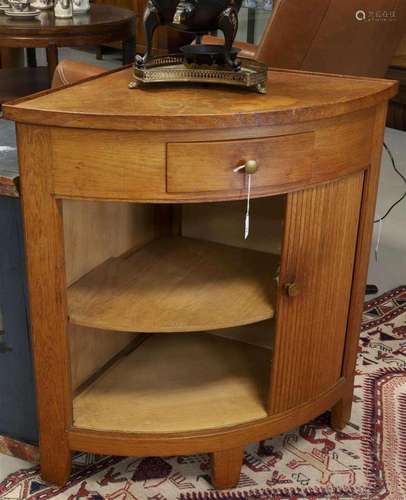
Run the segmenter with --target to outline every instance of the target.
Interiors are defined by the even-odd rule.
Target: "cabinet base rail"
[[[315,418],[327,410],[332,409],[332,425],[344,426],[350,413],[348,394],[353,391],[350,382],[341,377],[335,385],[314,399],[281,413],[262,419],[231,427],[183,433],[154,434],[126,433],[96,431],[74,428],[67,431],[66,449],[61,450],[61,456],[65,456],[72,451],[81,451],[104,455],[129,456],[156,456],[189,455],[201,453],[211,453],[214,483],[217,488],[224,489],[233,487],[237,484],[242,463],[244,447],[250,443],[267,439],[292,429]],[[55,463],[48,463],[47,456],[41,456],[41,471],[48,481],[58,484],[64,484],[69,476],[70,471],[63,467],[64,474],[61,474],[61,468]]]

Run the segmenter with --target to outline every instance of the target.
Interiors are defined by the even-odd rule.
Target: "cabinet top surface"
[[[396,95],[398,83],[388,80],[335,76],[292,71],[270,70],[268,76],[268,92],[265,96],[248,90],[228,87],[195,85],[178,85],[174,84],[150,86],[142,89],[129,89],[128,85],[132,78],[132,69],[126,68],[60,89],[49,91],[9,103],[3,107],[6,117],[19,122],[67,127],[119,130],[176,130],[236,128],[281,125],[333,117],[373,106]]]

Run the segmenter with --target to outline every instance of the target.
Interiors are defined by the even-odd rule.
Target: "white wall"
[[[406,200],[393,210],[383,223],[379,250],[378,261],[375,260],[374,252],[378,235],[378,224],[375,224],[373,242],[369,270],[368,282],[377,285],[381,294],[398,286],[406,284]],[[376,219],[383,215],[390,206],[394,202],[405,192],[406,186],[394,171],[388,154],[384,151],[382,162],[382,167],[379,192],[376,213]],[[390,129],[386,129],[385,140],[393,154],[398,169],[406,176],[406,132]]]

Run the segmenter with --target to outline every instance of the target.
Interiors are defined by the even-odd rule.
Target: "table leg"
[[[47,59],[48,65],[48,71],[50,83],[52,82],[53,77],[56,67],[58,64],[58,50],[57,46],[53,45],[51,45],[46,48]]]
[[[331,414],[331,418],[330,423],[332,428],[337,431],[340,431],[350,422],[352,406],[353,396],[353,385],[346,392],[343,399],[338,402],[332,409]]]
[[[244,448],[235,448],[237,449],[232,449],[217,451],[212,454],[212,478],[214,486],[218,489],[228,489],[236,487],[240,478],[240,474],[243,461],[244,452]]]
[[[135,39],[136,38],[132,37],[128,39],[123,41],[123,64],[126,65],[133,63],[135,59]]]
[[[34,68],[37,67],[36,53],[36,49],[31,47],[32,48],[26,48],[27,63],[28,67]]]

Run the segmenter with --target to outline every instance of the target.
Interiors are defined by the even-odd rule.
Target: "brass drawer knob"
[[[255,160],[249,160],[244,164],[237,167],[233,170],[235,173],[244,171],[245,174],[250,175],[254,174],[257,170],[258,168],[257,161]]]
[[[250,160],[246,162],[244,168],[246,174],[249,175],[253,174],[257,171],[258,167],[257,162],[256,160]]]
[[[301,292],[300,286],[296,283],[289,283],[285,285],[285,290],[288,296],[292,298],[295,297],[299,296]]]

